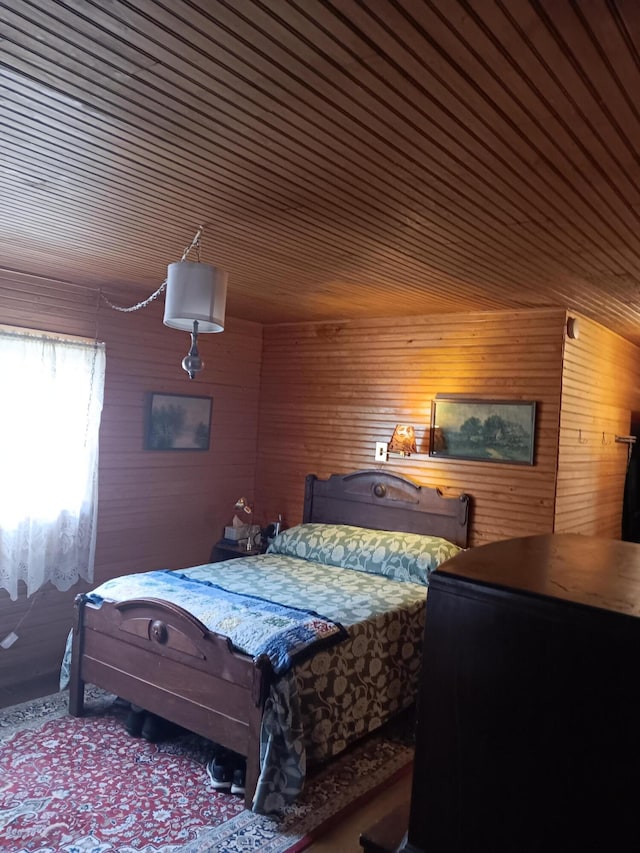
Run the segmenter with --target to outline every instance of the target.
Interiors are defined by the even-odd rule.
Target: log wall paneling
[[[567,338],[564,350],[563,385],[559,440],[559,454],[554,529],[558,532],[570,532],[617,538],[621,536],[621,520],[628,452],[626,444],[615,443],[615,435],[629,435],[633,413],[640,412],[640,351],[638,347],[592,321],[578,315],[579,339]]]
[[[502,312],[313,324],[300,324],[265,327],[256,491],[258,501],[274,519],[281,512],[289,525],[301,519],[304,475],[310,472],[320,475],[374,467],[375,441],[389,441],[396,423],[414,423],[418,439],[418,454],[405,459],[393,455],[384,467],[454,495],[466,490],[474,498],[469,544],[476,545],[497,539],[551,531],[553,526],[565,311],[540,309],[527,312]],[[437,459],[428,456],[431,402],[436,394],[453,393],[497,399],[536,400],[537,406],[535,466]]]
[[[95,572],[96,583],[129,571],[182,567],[207,562],[212,544],[220,538],[233,513],[233,505],[241,492],[253,499],[262,340],[262,327],[256,323],[228,318],[224,333],[199,336],[199,347],[206,369],[192,382],[180,366],[190,344],[190,336],[162,325],[162,299],[139,311],[127,314],[114,311],[101,301],[96,291],[34,276],[2,273],[0,277],[0,307],[1,323],[97,338],[106,342],[107,362],[100,440],[99,510]],[[0,591],[0,638],[11,632],[30,607],[18,632],[20,639],[8,650],[0,652],[0,703],[4,686],[58,667],[71,621],[73,596],[85,588],[78,585],[64,594],[46,586],[41,594],[11,602],[6,591]],[[213,396],[211,447],[207,452],[164,452],[143,450],[145,395],[150,391]],[[127,306],[138,300],[110,288],[108,295],[113,303]]]
[[[640,412],[639,349],[583,316],[579,340],[565,340],[566,314],[564,308],[266,326],[228,317],[225,333],[199,337],[206,370],[192,383],[179,365],[189,346],[189,336],[162,326],[160,301],[139,312],[120,314],[103,305],[95,291],[60,281],[13,273],[0,274],[2,323],[99,338],[107,343],[107,369],[100,452],[100,503],[95,582],[133,570],[179,567],[206,561],[211,546],[231,518],[233,502],[241,493],[255,499],[257,522],[265,523],[282,513],[288,525],[301,519],[304,477],[374,467],[375,441],[388,441],[397,422],[411,422],[416,426],[419,453],[409,458],[392,457],[382,466],[453,495],[466,491],[473,497],[470,545],[553,530],[619,536],[627,446],[614,443],[615,435],[629,432],[632,412]],[[535,465],[528,466],[440,459],[428,457],[431,402],[437,393],[537,401]],[[28,673],[33,676],[57,668],[71,620],[71,601],[81,585],[65,594],[48,587],[34,597],[13,602],[0,592],[0,635],[5,636],[21,621],[20,641],[0,655],[0,690]],[[212,448],[206,453],[160,453],[143,450],[145,394],[150,390],[213,395]],[[116,304],[130,304],[129,298],[115,288],[108,295]]]

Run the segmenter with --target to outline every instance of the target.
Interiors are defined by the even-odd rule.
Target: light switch
[[[379,462],[386,462],[388,459],[388,454],[387,443],[383,442],[376,442],[375,460]]]

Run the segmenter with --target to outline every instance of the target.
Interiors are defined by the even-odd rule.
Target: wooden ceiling
[[[0,0],[0,266],[142,298],[155,290],[204,222],[201,258],[229,270],[228,314],[267,323],[562,305],[575,309],[640,344],[640,2],[636,0],[161,0]]]

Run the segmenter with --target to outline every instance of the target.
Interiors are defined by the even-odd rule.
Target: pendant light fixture
[[[197,333],[209,333],[222,332],[224,327],[227,287],[227,273],[209,264],[200,262],[200,238],[203,228],[200,228],[192,244],[196,251],[198,261],[194,262],[185,259],[169,264],[168,269],[164,317],[163,321],[166,326],[191,332],[191,347],[188,354],[182,361],[182,365],[191,380],[204,366],[197,347]]]
[[[221,333],[224,329],[228,274],[210,264],[200,262],[200,241],[205,226],[201,226],[179,261],[169,264],[167,277],[161,286],[147,299],[129,308],[116,306],[103,296],[104,301],[115,310],[129,312],[146,306],[166,288],[165,306],[163,322],[167,326],[189,332],[191,336],[191,348],[182,361],[182,366],[192,380],[203,368],[204,363],[199,354],[197,345],[198,333]],[[196,253],[197,261],[186,260],[193,249]]]

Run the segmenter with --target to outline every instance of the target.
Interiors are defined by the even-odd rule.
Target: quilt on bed
[[[228,637],[236,649],[257,658],[263,654],[269,656],[275,674],[283,674],[298,660],[324,646],[338,642],[347,636],[346,630],[339,624],[303,607],[282,604],[256,595],[255,591],[240,593],[215,582],[216,574],[204,574],[194,569],[181,571],[162,570],[123,576],[109,580],[88,594],[87,598],[94,604],[100,604],[103,600],[120,601],[149,597],[160,599],[176,604],[202,622],[208,630]]]

